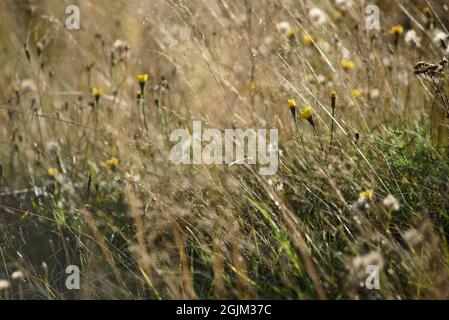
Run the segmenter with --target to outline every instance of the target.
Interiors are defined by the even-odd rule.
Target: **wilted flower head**
[[[434,43],[441,46],[442,44],[443,43],[447,43],[445,42],[448,38],[448,35],[444,32],[439,29],[436,29],[434,32],[433,38],[432,39]]]
[[[343,12],[339,10],[338,10],[336,11],[335,11],[332,17],[333,21],[338,21],[342,19],[343,17]]]
[[[421,9],[422,13],[428,17],[430,16],[431,12],[431,11],[430,7],[427,6]]]
[[[335,90],[331,92],[331,99],[335,100],[337,96],[337,94]]]

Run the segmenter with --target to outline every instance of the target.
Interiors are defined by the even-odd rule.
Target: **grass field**
[[[449,84],[448,80],[449,8],[445,1],[251,0],[127,0],[107,1],[1,0],[0,13],[0,299],[449,299]],[[203,164],[175,165],[169,158],[174,143],[169,136],[176,129],[192,130],[193,120],[200,120],[204,128],[279,129],[278,171],[273,175],[259,175],[258,164],[210,165]],[[72,4],[80,6],[80,30],[66,28],[66,7]],[[365,12],[370,3],[379,9],[380,29],[368,29],[366,20],[374,11]],[[80,289],[67,288],[68,266],[79,267]],[[378,290],[366,286],[372,268],[379,271]]]

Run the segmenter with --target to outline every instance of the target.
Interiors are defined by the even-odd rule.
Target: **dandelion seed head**
[[[370,97],[373,99],[375,99],[379,98],[380,94],[380,91],[377,89],[372,89],[370,93]]]
[[[24,278],[24,273],[22,271],[18,270],[14,272],[11,275],[11,279],[16,280],[23,280]]]
[[[11,286],[10,285],[9,281],[2,279],[0,279],[0,291],[2,291],[7,289]]]
[[[340,10],[346,11],[346,10],[350,9],[350,8],[353,4],[352,0],[335,0],[335,6]]]
[[[408,30],[405,35],[405,41],[408,45],[418,48],[422,47],[421,46],[421,38],[419,37],[418,36],[415,30],[411,29],[412,30]]]
[[[394,211],[398,211],[400,208],[400,204],[399,202],[393,195],[389,194],[382,202],[385,207],[389,210]]]
[[[291,26],[289,22],[285,21],[282,21],[276,24],[276,29],[278,32],[287,34],[288,31],[291,30]]]
[[[309,17],[313,24],[318,25],[320,25],[326,22],[327,20],[327,15],[320,9],[316,7],[314,7],[309,10]]]
[[[403,235],[403,239],[411,246],[415,246],[420,243],[423,239],[423,235],[417,230],[414,228],[409,228]]]
[[[448,39],[448,35],[444,32],[439,29],[436,29],[433,34],[433,35],[432,39],[435,44],[440,45],[442,41],[446,41]]]

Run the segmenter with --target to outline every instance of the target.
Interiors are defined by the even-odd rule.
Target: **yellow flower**
[[[338,10],[334,13],[333,18],[333,20],[336,21],[338,21],[342,19],[343,17],[343,13],[339,10]]]
[[[360,199],[368,201],[373,199],[374,193],[375,192],[371,189],[369,189],[364,191],[359,194]]]
[[[343,70],[348,71],[354,69],[356,66],[354,62],[353,61],[344,59],[344,60],[341,61],[340,64],[343,69]]]
[[[311,106],[305,106],[300,112],[300,117],[305,120],[309,120],[311,119],[313,114],[313,110]]]
[[[118,158],[114,157],[111,157],[111,158],[105,161],[105,164],[107,168],[111,170],[115,168],[119,163],[120,162]]]
[[[358,98],[356,97],[361,97],[363,95],[363,91],[359,89],[353,89],[351,92],[352,96]]]
[[[249,85],[249,88],[252,90],[256,90],[258,86],[258,83],[256,81],[252,81]]]
[[[92,94],[96,97],[100,97],[102,94],[103,93],[101,88],[94,87],[93,89],[92,87]]]
[[[47,172],[49,176],[54,177],[58,174],[58,169],[53,167],[49,167],[51,168],[48,168]]]
[[[310,46],[311,45],[315,42],[314,41],[311,35],[307,34],[305,35],[304,35],[303,39],[303,43]]]
[[[391,27],[389,31],[389,33],[393,35],[398,36],[404,32],[404,29],[402,25],[396,25],[392,27]]]
[[[295,99],[288,99],[288,104],[290,108],[294,108],[296,107],[296,103]]]
[[[292,99],[288,99],[288,104],[291,112],[296,122],[296,103],[295,99],[291,98]]]
[[[294,28],[290,28],[287,32],[286,34],[288,39],[291,40],[295,38],[296,34],[296,30]]]
[[[137,76],[137,80],[140,85],[145,84],[148,79],[148,74],[140,74]]]

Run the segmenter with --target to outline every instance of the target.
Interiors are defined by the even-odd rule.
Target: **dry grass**
[[[410,299],[448,298],[449,165],[447,155],[447,68],[436,84],[413,73],[418,60],[436,64],[447,54],[447,39],[434,42],[436,30],[449,27],[443,1],[381,1],[381,31],[365,30],[364,1],[357,1],[347,10],[338,10],[333,1],[280,0],[240,1],[205,0],[105,1],[80,1],[81,31],[66,30],[64,1],[0,1],[0,277],[11,284],[0,292],[2,298],[68,299],[267,298],[311,299],[355,299],[359,298]],[[211,128],[279,128],[279,170],[274,176],[259,176],[253,166],[174,165],[168,160],[172,143],[166,137],[175,128],[191,128],[194,119]],[[310,104],[316,130],[298,116],[296,128],[286,100],[295,98],[298,109]],[[380,290],[369,290],[359,285],[366,280],[365,266],[373,264],[381,268]],[[74,264],[81,268],[81,290],[65,289],[65,267]],[[315,24],[307,13],[315,5],[328,15],[325,24]],[[137,74],[149,73],[142,102],[137,100]],[[405,42],[405,32],[415,29],[421,45],[417,48]],[[394,25],[402,25],[405,31],[397,36],[388,32]],[[94,86],[103,92],[97,103],[91,93]],[[337,94],[334,114],[331,105],[331,91]],[[290,30],[278,30],[282,21],[290,23]],[[19,269],[23,274],[22,280],[10,276]]]

